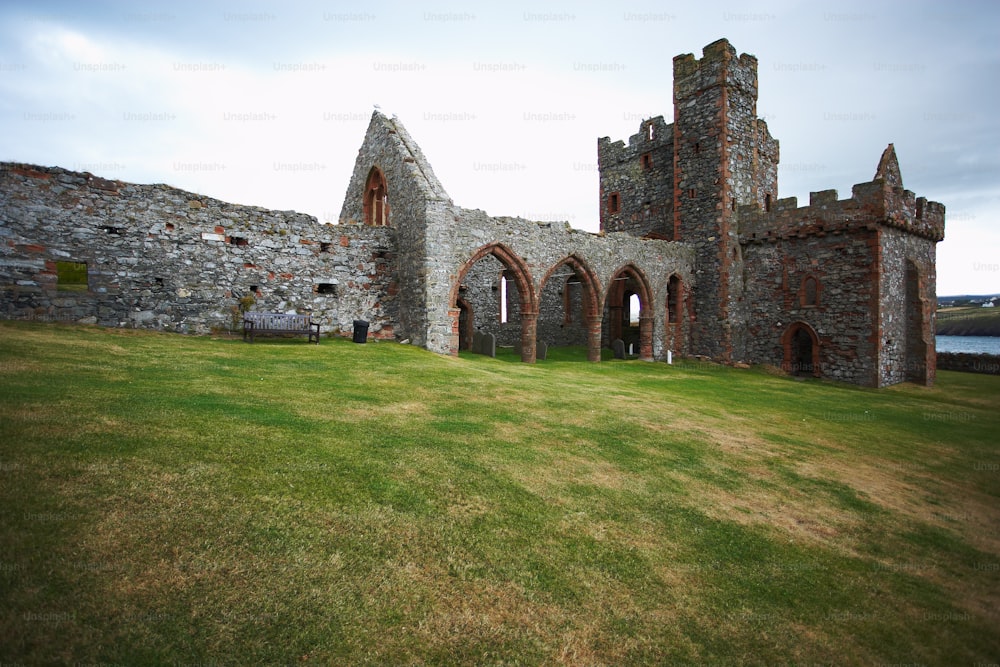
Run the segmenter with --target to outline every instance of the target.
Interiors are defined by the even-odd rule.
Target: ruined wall
[[[461,273],[478,251],[500,244],[522,263],[526,271],[535,304],[546,303],[544,279],[569,257],[573,257],[594,274],[597,297],[596,315],[600,317],[613,275],[624,265],[633,265],[647,277],[652,295],[648,316],[651,322],[653,356],[660,359],[665,355],[664,340],[667,283],[671,274],[678,274],[687,285],[693,285],[693,252],[683,244],[659,240],[642,239],[623,233],[599,235],[573,229],[566,223],[543,223],[517,218],[488,216],[484,211],[454,208],[438,218],[430,221],[428,227],[429,292],[427,305],[429,321],[428,349],[449,354],[457,348],[457,312],[452,312],[453,286],[458,284]],[[553,345],[553,333],[564,314],[560,305],[557,310],[539,316],[536,325],[536,338]],[[579,340],[574,337],[585,333],[583,322],[574,334],[572,326],[563,340]],[[569,271],[560,269],[557,288]]]
[[[251,293],[257,302],[253,309],[286,312],[311,312],[326,332],[338,329],[349,331],[355,317],[371,321],[371,335],[388,335],[398,305],[388,290],[394,279],[392,242],[386,229],[323,225],[305,214],[231,204],[162,185],[134,185],[65,170],[4,163],[0,170],[0,313],[6,318],[74,321],[195,333],[230,329],[239,299]],[[85,263],[87,280],[83,289],[60,289],[57,270],[60,262]]]
[[[627,146],[621,140],[613,143],[606,137],[599,139],[598,144],[600,229],[609,232],[625,232],[638,236],[652,236],[669,240],[674,240],[673,217],[673,127],[665,123],[662,115],[642,122],[638,133],[630,137]],[[617,210],[613,209],[612,198],[617,202]]]
[[[566,266],[560,271],[545,283],[541,296],[539,317],[537,327],[537,340],[552,346],[587,345],[587,332],[583,302],[583,286]]]
[[[375,111],[356,159],[355,167],[346,194],[340,218],[341,224],[355,226],[363,223],[363,195],[368,176],[373,166],[381,170],[386,178],[389,209],[388,222],[395,251],[396,282],[390,288],[393,297],[398,299],[395,324],[397,337],[411,339],[415,345],[426,345],[427,318],[425,304],[428,288],[426,281],[426,227],[429,210],[445,210],[451,206],[451,200],[429,166],[421,150],[398,121]]]

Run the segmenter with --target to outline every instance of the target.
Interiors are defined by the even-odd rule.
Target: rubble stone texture
[[[548,345],[583,345],[593,362],[618,339],[645,361],[696,355],[731,364],[767,363],[792,372],[872,386],[934,381],[935,249],[944,232],[944,207],[905,190],[892,144],[882,156],[873,181],[856,185],[849,199],[839,200],[835,191],[814,192],[807,207],[777,196],[778,143],[756,115],[757,61],[721,40],[705,47],[701,60],[687,54],[674,58],[674,123],[658,117],[644,121],[627,143],[598,140],[600,234],[573,230],[568,224],[496,216],[456,206],[399,120],[374,112],[355,162],[338,225],[321,224],[310,215],[230,204],[161,185],[135,185],[62,169],[10,163],[0,163],[0,317],[54,320],[198,333],[237,328],[241,306],[263,311],[310,313],[327,334],[350,335],[354,319],[369,321],[372,338],[405,340],[442,354],[481,347],[486,334],[532,363]]]

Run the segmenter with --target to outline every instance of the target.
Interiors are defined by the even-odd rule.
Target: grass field
[[[939,309],[937,313],[937,335],[946,335],[1000,336],[1000,308],[983,308],[979,306],[973,307],[959,307]]]
[[[935,388],[904,385],[878,391],[696,363],[582,362],[583,350],[556,350],[536,365],[517,364],[511,355],[449,358],[393,343],[238,341],[95,328],[0,322],[0,662],[7,664],[822,664],[992,664],[1000,661],[1000,377],[941,372]]]

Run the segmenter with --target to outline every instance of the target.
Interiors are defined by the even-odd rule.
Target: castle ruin
[[[321,224],[310,215],[231,204],[161,185],[137,185],[49,167],[10,163],[0,164],[0,316],[11,319],[61,320],[196,333],[231,327],[240,298],[253,295],[258,310],[311,313],[326,333],[349,332],[353,319],[366,319],[375,338],[408,340],[431,351],[450,355],[470,346],[476,331],[495,334],[498,344],[518,347],[523,362],[536,361],[536,344],[585,346],[592,362],[617,339],[644,361],[693,355],[724,363],[772,364],[792,373],[879,387],[905,381],[932,384],[935,376],[936,243],[944,238],[944,207],[905,190],[892,144],[883,152],[872,181],[855,185],[850,198],[841,201],[833,190],[812,193],[808,207],[777,196],[778,144],[757,114],[757,60],[721,40],[706,46],[700,59],[688,54],[674,57],[673,123],[658,117],[643,121],[628,143],[598,140],[600,234],[571,229],[568,224],[495,216],[454,205],[416,143],[397,119],[374,112],[360,149],[337,226]]]

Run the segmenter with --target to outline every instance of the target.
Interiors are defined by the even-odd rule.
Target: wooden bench
[[[249,336],[249,342],[253,343],[256,335],[264,334],[269,335],[308,335],[310,341],[318,344],[320,335],[320,325],[311,321],[311,315],[258,312],[245,312],[243,322],[243,338],[245,342]]]

